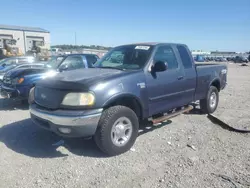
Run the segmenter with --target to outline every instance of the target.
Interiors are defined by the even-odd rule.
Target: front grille
[[[60,90],[56,89],[41,87],[35,87],[35,102],[39,105],[46,108],[51,109],[55,109],[59,108],[62,101],[66,93],[65,92],[65,91]]]

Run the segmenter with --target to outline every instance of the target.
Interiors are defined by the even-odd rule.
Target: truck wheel
[[[218,105],[219,99],[219,94],[217,88],[213,86],[210,86],[209,91],[208,89],[207,97],[205,99],[201,99],[200,102],[200,107],[202,111],[203,112],[207,114],[209,114],[213,113],[216,109]]]
[[[105,110],[100,118],[97,130],[94,136],[95,141],[98,147],[105,153],[111,156],[117,155],[125,152],[129,150],[133,145],[136,139],[138,134],[139,124],[137,116],[134,111],[127,107],[123,106],[114,106]]]

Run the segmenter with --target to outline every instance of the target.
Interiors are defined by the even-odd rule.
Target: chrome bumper
[[[31,118],[33,122],[42,127],[49,130],[61,135],[73,137],[90,136],[94,135],[100,118],[102,113],[103,109],[87,110],[83,111],[63,110],[50,111],[38,108],[36,104],[32,104],[31,106],[30,104],[30,110]],[[71,133],[66,135],[62,134],[59,130],[59,128],[63,128],[63,127],[67,128],[72,129]]]

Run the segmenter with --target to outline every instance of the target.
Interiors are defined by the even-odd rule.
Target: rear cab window
[[[183,65],[185,69],[188,69],[193,67],[193,63],[191,59],[190,55],[188,51],[184,46],[180,45],[179,46],[178,44],[177,49],[180,55],[182,62]]]

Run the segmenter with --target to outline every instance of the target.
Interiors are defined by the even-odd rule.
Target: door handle
[[[176,79],[181,80],[185,77],[181,76],[180,76]]]

